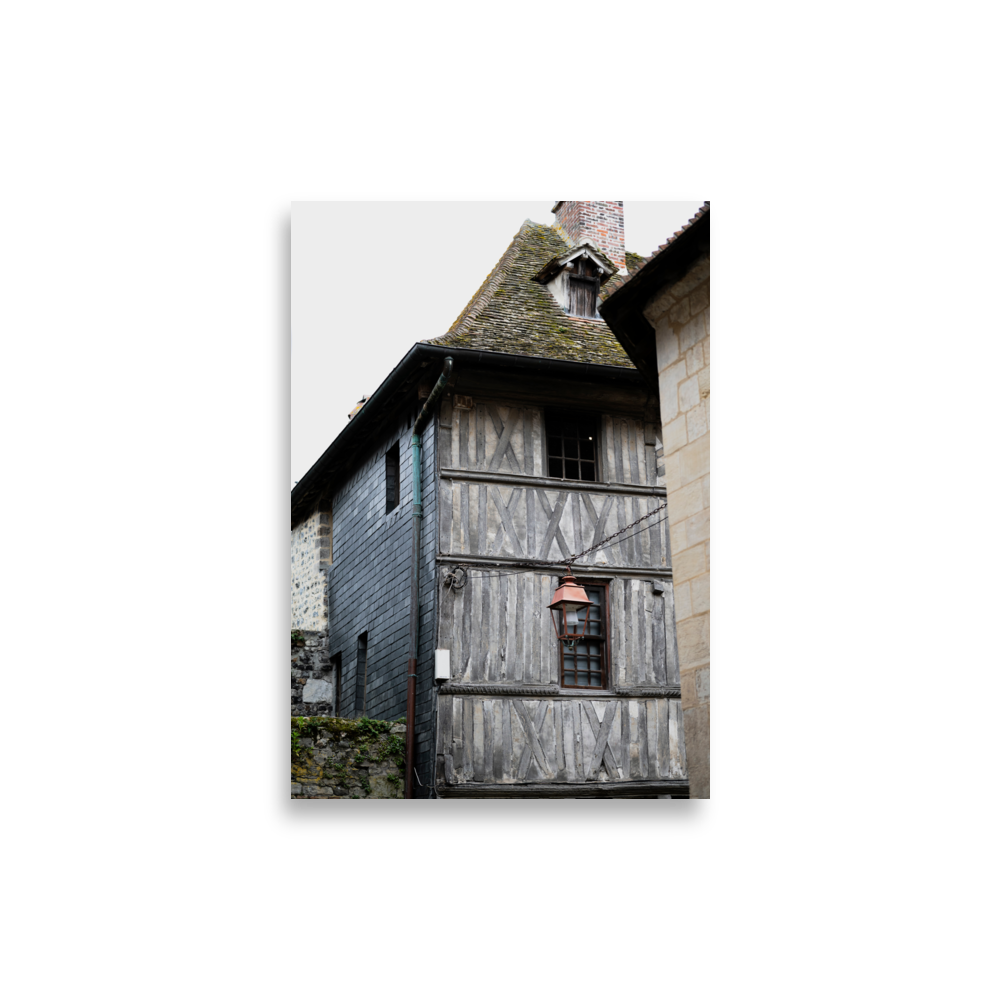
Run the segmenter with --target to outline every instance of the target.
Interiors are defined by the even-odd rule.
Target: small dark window
[[[588,597],[596,606],[591,609],[586,639],[581,641],[572,649],[567,649],[560,642],[561,684],[565,687],[606,688],[608,672],[606,609],[607,601],[607,583],[585,583],[585,589]]]
[[[355,677],[355,702],[354,709],[355,713],[363,714],[365,708],[367,673],[368,634],[366,630],[358,638]]]
[[[334,716],[341,717],[342,703],[341,688],[342,690],[342,664],[341,653],[337,652],[332,659],[333,678],[335,687],[334,704]]]
[[[398,507],[399,501],[400,459],[399,448],[398,440],[385,455],[386,506],[386,514]]]
[[[569,315],[595,319],[599,284],[598,269],[595,263],[586,257],[579,257],[567,267],[569,288]]]
[[[554,478],[592,482],[597,482],[598,421],[595,415],[546,410],[546,428],[548,451],[548,475]]]

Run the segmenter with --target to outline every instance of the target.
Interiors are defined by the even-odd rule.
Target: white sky
[[[446,202],[299,202],[292,205],[291,314],[291,484],[300,479],[347,423],[347,415],[362,395],[370,395],[415,342],[445,333],[501,256],[525,218],[551,225],[554,198],[543,201]],[[647,256],[688,220],[705,198],[689,201],[625,202],[626,249]]]

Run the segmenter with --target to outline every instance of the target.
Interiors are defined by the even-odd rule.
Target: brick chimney
[[[626,269],[625,254],[623,201],[558,201],[552,209],[556,217],[556,222],[565,232],[575,246],[583,242],[590,242],[604,252],[622,272]]]

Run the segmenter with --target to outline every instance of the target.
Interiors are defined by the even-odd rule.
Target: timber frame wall
[[[688,793],[674,619],[669,533],[664,511],[606,547],[574,563],[577,579],[608,582],[610,676],[607,690],[560,689],[559,653],[547,608],[567,558],[666,503],[657,401],[637,386],[586,384],[541,377],[502,381],[490,373],[459,367],[451,390],[442,401],[437,420],[437,494],[436,648],[450,650],[451,677],[437,690],[436,793],[441,796],[622,797]],[[600,415],[598,482],[557,480],[545,475],[545,407],[586,411]],[[450,578],[459,565],[467,575]]]

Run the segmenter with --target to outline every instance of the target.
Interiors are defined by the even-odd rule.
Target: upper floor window
[[[600,270],[594,261],[584,255],[575,259],[566,269],[569,286],[569,315],[591,318],[596,318],[597,295],[600,284]]]
[[[385,455],[386,508],[384,512],[388,513],[397,507],[399,503],[400,458],[399,447],[398,440]]]
[[[547,441],[548,475],[553,478],[597,482],[598,420],[595,415],[562,411],[546,410],[545,416]]]
[[[584,585],[588,598],[595,604],[589,615],[586,639],[580,641],[571,649],[567,649],[560,642],[560,678],[562,687],[606,688],[608,675],[607,626],[606,608],[607,604],[607,584],[587,581]]]

